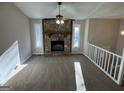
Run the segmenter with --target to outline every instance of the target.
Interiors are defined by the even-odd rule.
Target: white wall
[[[5,50],[9,48],[9,46],[15,42],[17,39],[19,43],[19,47],[20,55],[21,63],[23,63],[31,54],[30,39],[30,30],[29,32],[30,28],[28,16],[27,18],[18,8],[17,9],[13,3],[0,3],[0,54],[2,54]]]
[[[81,26],[80,31],[80,41],[79,45],[80,43],[79,48],[76,49],[72,47],[72,53],[76,54],[74,53],[78,54],[83,53],[84,46],[83,48],[84,44],[83,46],[84,42],[84,38],[85,26],[85,20],[77,20],[72,23],[74,24],[80,24],[80,28]],[[73,30],[74,30],[74,29],[73,28]],[[72,42],[72,44],[73,44],[73,43]]]
[[[89,30],[89,42],[101,47],[108,49],[113,52],[115,52],[116,48],[117,37],[119,29],[120,21],[121,20],[115,19],[90,19]]]
[[[0,7],[0,56],[1,54],[2,45],[1,47],[2,42],[2,38],[1,40],[2,34],[1,35],[2,24],[2,17],[1,19],[2,15],[2,12],[1,14],[2,8],[1,4]]]
[[[116,48],[116,53],[120,55],[122,55],[122,53],[124,46],[124,36],[121,35],[122,28],[123,30],[124,28],[124,19],[120,21],[120,28],[118,32],[118,38]]]

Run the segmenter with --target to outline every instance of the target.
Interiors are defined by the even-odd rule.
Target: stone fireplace
[[[44,39],[43,37],[44,41],[44,53],[47,54],[57,53],[62,54],[69,54],[71,53],[72,35],[72,20],[66,20],[63,26],[62,24],[61,26],[56,24],[55,19],[43,19],[43,35]]]

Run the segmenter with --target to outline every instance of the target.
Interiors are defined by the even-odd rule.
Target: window
[[[40,23],[36,23],[34,24],[34,28],[35,40],[35,47],[37,48],[41,48],[41,24]]]
[[[80,26],[81,25],[78,24],[74,25],[73,40],[73,46],[74,48],[78,48],[79,47],[80,35]]]

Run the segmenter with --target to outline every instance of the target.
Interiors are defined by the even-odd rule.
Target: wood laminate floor
[[[27,66],[12,78],[4,85],[9,86],[13,88],[13,90],[22,91],[62,91],[75,91],[76,89],[75,73],[74,68],[74,62],[80,62],[85,83],[86,87],[86,90],[95,91],[93,90],[99,91],[120,90],[124,90],[124,86],[119,86],[115,83],[98,68],[84,56],[82,55],[71,55],[67,56],[33,56],[26,62]]]

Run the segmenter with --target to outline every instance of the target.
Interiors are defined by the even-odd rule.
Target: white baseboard
[[[44,55],[44,53],[32,53],[32,55]]]
[[[73,54],[83,54],[83,52],[70,52]]]
[[[32,55],[31,53],[30,55],[29,55],[26,57],[25,58],[21,64],[25,63]]]

